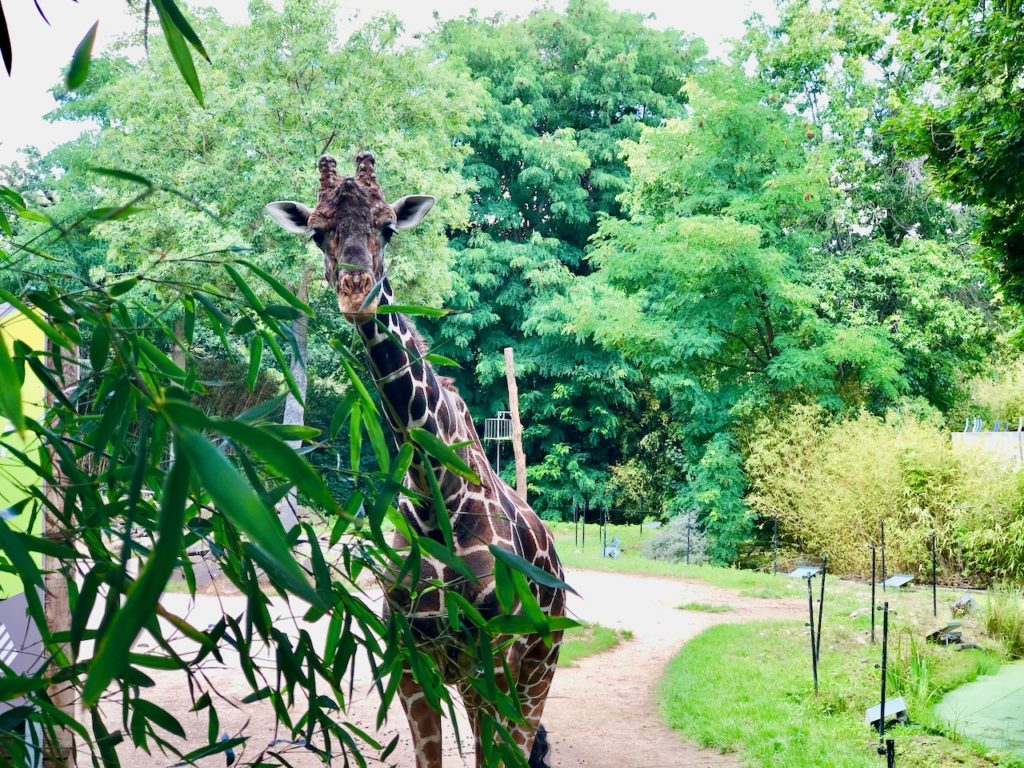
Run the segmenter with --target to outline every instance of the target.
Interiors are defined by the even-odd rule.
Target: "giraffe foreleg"
[[[407,669],[403,674],[398,691],[401,702],[409,722],[415,754],[416,768],[442,768],[442,751],[441,718],[440,712],[433,708],[427,700],[422,688],[413,678]]]
[[[556,633],[557,638],[550,648],[539,638],[531,638],[531,643],[520,658],[517,682],[517,691],[524,719],[524,723],[509,723],[510,733],[517,744],[529,761],[530,768],[545,768],[546,742],[537,745],[543,749],[535,749],[535,743],[541,726],[541,718],[554,676],[560,645],[560,633]]]

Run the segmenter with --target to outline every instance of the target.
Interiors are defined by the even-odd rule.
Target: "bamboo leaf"
[[[476,485],[480,484],[480,478],[461,456],[450,446],[446,444],[435,435],[421,428],[416,427],[409,430],[409,437],[428,454],[439,461],[452,471]]]
[[[209,62],[210,58],[201,40],[177,5],[174,0],[153,0],[159,14],[167,14],[174,25],[189,43]]]
[[[262,301],[258,298],[246,280],[229,264],[223,264],[224,268],[228,273],[232,280],[240,290],[245,297],[249,305],[258,312],[262,312],[264,308]]]
[[[250,356],[249,365],[246,383],[250,392],[254,392],[257,380],[259,375],[263,349],[263,339],[259,334],[253,337],[250,346]]]
[[[185,733],[180,723],[169,713],[161,707],[147,700],[137,698],[132,701],[132,706],[136,713],[141,715],[164,730],[181,738],[185,738]]]
[[[179,450],[174,463],[166,476],[162,494],[157,541],[140,575],[132,587],[124,604],[115,614],[110,624],[102,634],[94,657],[88,666],[88,676],[81,696],[86,706],[94,707],[110,682],[125,669],[129,659],[129,651],[142,627],[155,612],[160,596],[177,562],[180,553],[188,488],[190,458]]]
[[[351,384],[365,406],[370,412],[376,414],[377,409],[368,391],[361,381],[348,361],[343,358],[341,360],[342,366]]]
[[[287,544],[284,530],[276,516],[261,500],[251,486],[245,482],[234,465],[207,439],[194,431],[181,429],[178,440],[218,510],[233,525],[249,538],[249,549],[261,566],[278,579],[285,588],[317,608],[326,609],[321,599],[309,583],[305,574],[294,558]]]
[[[502,549],[492,544],[488,547],[493,556],[513,570],[518,571],[537,583],[555,589],[563,589],[578,595],[576,591],[569,585],[555,576],[525,560],[520,556]]]
[[[7,347],[6,334],[0,329],[0,414],[4,415],[18,433],[25,431],[25,425],[22,398],[22,382],[17,369]]]
[[[254,264],[248,261],[242,260],[238,260],[239,263],[244,265],[258,276],[271,287],[271,289],[290,305],[312,317],[315,313],[311,306],[297,297],[290,291],[278,280],[265,270]]]
[[[185,39],[181,32],[170,17],[163,0],[153,0],[154,4],[158,11],[158,15],[162,30],[172,56],[183,78],[193,93],[200,106],[204,106],[202,91],[192,56]]]
[[[2,57],[7,74],[10,75],[12,71],[13,55],[12,47],[7,22],[4,13],[2,5],[0,5],[0,55]]]
[[[75,49],[65,82],[67,90],[75,90],[81,86],[87,77],[99,22],[96,21]]]
[[[125,170],[100,167],[90,167],[91,171],[100,175],[142,185],[148,187],[152,187],[155,185],[147,178],[142,176]]]
[[[404,314],[414,316],[421,316],[435,318],[443,317],[452,313],[450,309],[438,308],[416,305],[404,305],[392,304],[378,307],[377,313],[382,314]]]

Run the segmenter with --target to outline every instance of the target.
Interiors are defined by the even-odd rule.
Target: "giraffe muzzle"
[[[338,306],[347,319],[356,319],[373,313],[377,308],[379,297],[375,296],[367,303],[367,299],[375,284],[372,276],[368,271],[343,270],[337,285]]]

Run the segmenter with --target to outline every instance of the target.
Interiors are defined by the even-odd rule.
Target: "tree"
[[[634,407],[635,370],[614,350],[602,349],[575,332],[562,302],[579,276],[590,271],[582,253],[601,213],[618,212],[617,198],[629,176],[617,143],[683,110],[679,87],[685,75],[700,66],[704,45],[677,31],[654,31],[639,15],[612,11],[603,0],[572,0],[564,13],[543,9],[522,20],[467,18],[443,23],[430,42],[440,55],[464,65],[487,90],[482,113],[472,121],[467,139],[473,147],[464,169],[476,185],[468,230],[457,233],[454,296],[448,304],[460,312],[432,330],[437,344],[465,367],[455,375],[478,419],[505,407],[502,349],[515,346],[532,488],[539,510],[567,516],[574,500],[604,484],[608,465],[617,461],[619,423]]]
[[[829,225],[826,211],[833,194],[823,169],[828,159],[808,140],[802,123],[767,101],[764,85],[724,65],[692,79],[687,84],[692,116],[643,130],[639,141],[624,144],[632,179],[622,198],[629,218],[602,218],[589,258],[597,271],[579,283],[570,299],[575,327],[636,363],[660,395],[669,398],[685,439],[689,487],[681,493],[701,511],[701,520],[716,542],[716,559],[731,558],[750,525],[742,498],[745,491],[735,432],[749,415],[789,400],[815,399],[834,409],[865,403],[880,406],[895,399],[905,387],[900,358],[884,334],[872,326],[830,322],[818,313],[821,300],[813,280]]]
[[[993,249],[991,258],[1002,283],[1018,302],[1024,293],[1024,87],[1024,15],[1019,3],[971,3],[952,0],[925,3],[918,0],[892,0],[882,6],[894,14],[895,26],[900,31],[892,50],[902,82],[892,127],[898,148],[910,157],[924,156],[942,191],[951,201],[981,207],[981,242]]]
[[[977,217],[944,201],[922,158],[903,159],[895,133],[886,129],[911,84],[899,52],[893,53],[890,18],[885,5],[868,0],[847,0],[821,5],[795,0],[782,3],[777,24],[754,18],[735,56],[752,61],[772,96],[803,116],[829,151],[834,233],[821,244],[828,256],[816,264],[814,281],[822,296],[822,314],[830,320],[881,330],[905,359],[906,396],[922,398],[945,412],[963,397],[965,382],[991,358],[999,306],[975,248],[970,245],[976,231]]]

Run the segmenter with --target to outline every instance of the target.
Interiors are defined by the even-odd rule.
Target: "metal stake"
[[[815,624],[813,600],[813,592],[811,582],[813,577],[809,576],[806,578],[808,590],[809,622],[813,680],[815,693],[818,693],[817,650],[817,646],[815,634]]]
[[[777,514],[773,518],[773,575],[777,575],[778,536],[778,519]]]
[[[885,583],[886,577],[885,543],[885,537],[884,520],[880,521],[881,529],[881,580],[883,592],[887,591]]]
[[[885,753],[884,737],[885,731],[885,715],[887,667],[888,614],[889,606],[887,600],[883,605],[883,641],[881,671],[881,690],[880,709],[879,732],[879,742],[878,751],[880,755]]]
[[[686,563],[690,565],[691,540],[692,511],[687,511],[687,538],[686,559]]]
[[[894,739],[886,739],[886,748],[885,748],[887,764],[887,768],[895,768],[896,765]]]
[[[932,578],[933,600],[933,616],[937,618],[937,552],[936,533],[934,530],[931,537],[932,541]]]
[[[823,556],[821,568],[821,580],[818,613],[817,638],[815,653],[816,659],[820,660],[820,646],[822,634],[823,601],[824,597],[827,562],[827,556]]]
[[[871,644],[876,643],[875,634],[876,589],[876,544],[871,544],[871,600],[870,610],[871,618]]]

